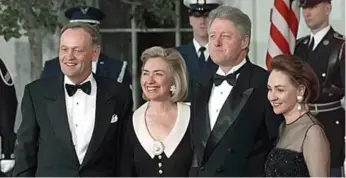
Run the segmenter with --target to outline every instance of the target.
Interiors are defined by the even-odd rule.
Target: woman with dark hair
[[[329,176],[330,168],[330,151],[329,144],[322,126],[309,111],[308,104],[314,101],[318,96],[319,86],[317,77],[310,66],[298,57],[291,55],[279,55],[272,59],[270,75],[268,81],[268,99],[272,105],[276,114],[283,114],[286,121],[281,124],[279,132],[279,138],[276,147],[270,152],[265,166],[267,176],[272,177],[287,177],[291,176],[298,177],[302,176],[306,177],[310,176],[325,177]]]

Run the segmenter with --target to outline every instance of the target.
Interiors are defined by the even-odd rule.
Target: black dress
[[[130,127],[128,127],[126,141],[127,141],[122,161],[121,170],[121,176],[133,177],[137,176],[142,177],[157,177],[161,176],[166,177],[188,177],[191,166],[193,153],[192,151],[190,139],[190,133],[188,128],[190,115],[189,106],[182,103],[178,103],[178,116],[175,124],[171,132],[163,142],[164,149],[162,153],[153,153],[153,145],[155,141],[150,135],[146,127],[144,115],[148,103],[146,103],[137,110],[134,114]]]
[[[329,144],[322,128],[318,122],[310,113],[306,113],[292,123],[288,124],[283,123],[280,127],[280,137],[276,146],[269,154],[265,167],[266,175],[269,177],[300,177],[319,176],[323,176],[329,173],[329,164],[330,160],[329,153]],[[307,162],[311,164],[308,169]]]

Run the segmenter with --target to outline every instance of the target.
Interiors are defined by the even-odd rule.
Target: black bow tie
[[[240,73],[241,69],[245,66],[243,64],[243,66],[239,68],[239,69],[232,73],[225,76],[219,75],[220,74],[215,74],[213,80],[214,78],[214,82],[215,86],[219,86],[222,82],[226,80],[229,85],[234,86],[236,83],[237,78],[235,77]]]
[[[91,91],[91,85],[90,81],[88,81],[81,85],[75,85],[65,84],[66,89],[68,94],[70,97],[74,95],[78,89],[80,89],[85,93],[89,95],[90,95]]]
[[[214,82],[215,86],[219,86],[222,82],[226,80],[228,84],[231,84],[229,85],[234,86],[236,82],[236,74],[232,74],[234,73],[224,76],[217,74],[214,75]]]

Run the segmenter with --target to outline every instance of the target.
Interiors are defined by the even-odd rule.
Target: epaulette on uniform
[[[339,40],[340,42],[341,44],[342,42],[341,47],[338,55],[338,59],[340,62],[343,58],[344,51],[345,49],[344,50],[345,46],[345,36],[337,32],[336,31],[333,35],[333,36],[335,40]]]
[[[341,40],[345,41],[343,40],[345,40],[345,36],[336,32],[333,34],[334,38]]]
[[[303,42],[305,43],[306,42],[304,41],[308,42],[310,35],[306,35],[306,36],[300,38],[296,41],[296,45],[298,45]],[[307,40],[308,41],[306,41],[306,40]]]

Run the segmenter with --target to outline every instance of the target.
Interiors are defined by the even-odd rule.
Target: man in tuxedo
[[[182,55],[186,63],[189,74],[190,81],[189,94],[187,101],[191,102],[192,94],[191,86],[195,80],[202,80],[201,75],[207,70],[211,70],[215,72],[218,66],[211,60],[209,56],[208,45],[208,38],[207,29],[208,13],[223,3],[221,0],[203,0],[205,1],[197,0],[184,0],[184,4],[188,9],[189,18],[189,22],[192,28],[193,32],[193,40],[186,44],[177,47],[177,49]]]
[[[49,177],[53,176],[62,177],[87,177],[96,176],[100,177],[111,176],[117,176],[117,169],[119,165],[120,147],[122,143],[123,124],[132,114],[132,99],[130,89],[125,85],[108,78],[92,74],[92,60],[96,60],[99,56],[100,50],[100,34],[96,29],[86,23],[70,23],[62,29],[60,41],[59,60],[63,74],[50,78],[43,78],[26,85],[22,105],[23,120],[18,131],[18,143],[15,153],[15,159],[14,176],[20,176],[24,177],[37,176]]]
[[[302,8],[303,16],[306,23],[311,32],[310,34],[299,39],[296,46],[294,53],[311,65],[319,80],[320,86],[320,91],[319,98],[313,103],[309,107],[310,112],[321,122],[324,127],[326,135],[330,143],[331,155],[331,177],[341,177],[341,168],[345,159],[345,110],[340,103],[345,94],[345,37],[333,29],[329,22],[329,17],[332,9],[331,0],[300,0],[300,4]]]
[[[191,107],[192,111],[192,142],[195,154],[195,158],[193,165],[197,170],[195,176],[209,177],[236,176],[265,176],[264,167],[267,155],[273,146],[276,139],[279,125],[284,117],[275,115],[267,99],[267,71],[251,63],[247,56],[249,50],[249,46],[251,33],[251,22],[248,16],[238,9],[230,6],[221,6],[210,12],[209,17],[208,35],[209,37],[209,49],[211,58],[218,66],[216,73],[211,73],[205,76],[205,82],[197,83]]]
[[[131,87],[132,79],[131,75],[128,70],[128,65],[127,61],[123,61],[116,59],[112,58],[101,52],[98,60],[93,61],[92,66],[92,70],[96,75],[103,76],[115,79],[120,83],[123,83]],[[91,25],[98,29],[101,22],[105,16],[105,15],[100,9],[86,6],[87,7],[74,7],[70,8],[65,12],[65,16],[69,19],[70,23],[86,23]],[[46,77],[55,76],[61,74],[61,71],[59,63],[59,59],[60,58],[56,57],[45,62],[44,68],[41,74],[41,78]]]

